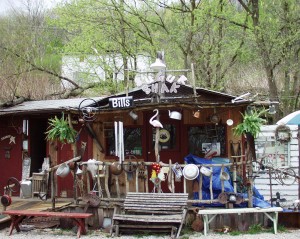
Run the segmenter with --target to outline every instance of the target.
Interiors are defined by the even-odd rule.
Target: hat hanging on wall
[[[199,174],[199,168],[194,164],[188,164],[184,167],[183,172],[183,176],[188,180],[193,180],[197,178]]]

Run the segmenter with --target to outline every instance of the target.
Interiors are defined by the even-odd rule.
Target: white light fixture
[[[226,123],[228,126],[232,126],[234,122],[233,121],[232,119],[228,119],[226,122]]]
[[[163,70],[167,67],[166,66],[161,59],[157,58],[156,57],[156,61],[150,65],[150,68],[153,70],[158,71]]]
[[[269,114],[276,114],[276,110],[275,105],[270,105],[268,111]]]
[[[157,52],[157,57],[155,61],[155,62],[150,65],[150,68],[155,71],[160,71],[166,69],[166,66],[163,60],[163,53],[161,52]]]

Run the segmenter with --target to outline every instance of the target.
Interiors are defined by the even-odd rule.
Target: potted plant
[[[254,140],[258,135],[261,130],[261,126],[265,123],[267,122],[267,120],[261,117],[268,111],[266,109],[258,110],[255,109],[250,111],[246,111],[245,114],[241,114],[243,118],[243,121],[235,127],[233,128],[234,132],[235,135],[239,135],[239,136],[243,135],[245,136],[247,141],[248,155],[248,159],[256,159],[255,155],[255,151]]]
[[[233,128],[235,136],[236,135],[244,135],[246,138],[247,145],[246,146],[246,161],[248,164],[248,174],[252,176],[252,161],[256,161],[255,148],[255,144],[254,139],[257,137],[261,130],[261,126],[268,121],[265,119],[261,117],[268,111],[266,109],[260,110],[253,109],[255,110],[247,111],[243,115],[241,112],[243,119],[243,121],[234,128]],[[253,207],[253,203],[252,199],[253,191],[252,186],[253,182],[251,177],[249,177],[246,184],[248,185],[249,183],[248,190],[248,194],[249,200],[248,205],[250,208]]]
[[[242,123],[238,124],[234,129],[235,136],[236,135],[244,135],[247,137],[249,134],[256,138],[261,130],[261,126],[268,121],[265,119],[261,117],[268,111],[264,109],[262,110],[253,110],[245,112],[245,114],[241,114],[243,118],[243,119]]]
[[[56,116],[53,118],[51,118],[47,121],[49,122],[48,131],[46,131],[47,136],[46,137],[47,140],[58,140],[64,144],[67,143],[71,144],[75,142],[75,138],[77,133],[69,124],[68,120],[66,119],[65,118],[63,113],[61,118],[59,118]]]

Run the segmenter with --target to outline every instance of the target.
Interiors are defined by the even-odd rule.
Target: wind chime
[[[125,158],[124,151],[124,146],[123,129],[123,122],[121,121],[116,121],[114,122],[115,136],[115,155],[119,158],[119,162],[121,165]]]

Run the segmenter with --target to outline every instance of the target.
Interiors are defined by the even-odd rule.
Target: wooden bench
[[[243,208],[223,209],[225,208],[219,209],[221,208],[215,209],[209,209],[199,210],[197,214],[202,215],[204,226],[204,234],[206,237],[208,230],[209,232],[209,223],[219,214],[239,214],[239,215],[243,213],[263,213],[273,222],[274,234],[277,234],[278,216],[278,212],[282,211],[284,210],[280,207],[273,207],[269,208]],[[209,219],[208,215],[212,215],[211,219],[210,217]]]
[[[123,206],[114,208],[114,212],[112,220],[111,235],[115,233],[118,237],[120,231],[136,232],[139,231],[154,231],[158,232],[171,231],[171,238],[179,237],[187,212],[187,204],[188,194],[182,193],[133,193],[129,192],[126,197]]]
[[[24,219],[27,217],[50,217],[65,218],[69,218],[73,220],[78,227],[77,234],[78,239],[82,234],[86,234],[85,221],[85,219],[92,216],[94,214],[86,213],[82,213],[60,212],[53,212],[41,211],[19,210],[8,210],[3,212],[3,214],[6,214],[11,216],[11,223],[9,231],[9,235],[11,235],[14,228],[20,233],[20,229],[19,225],[22,221]]]

